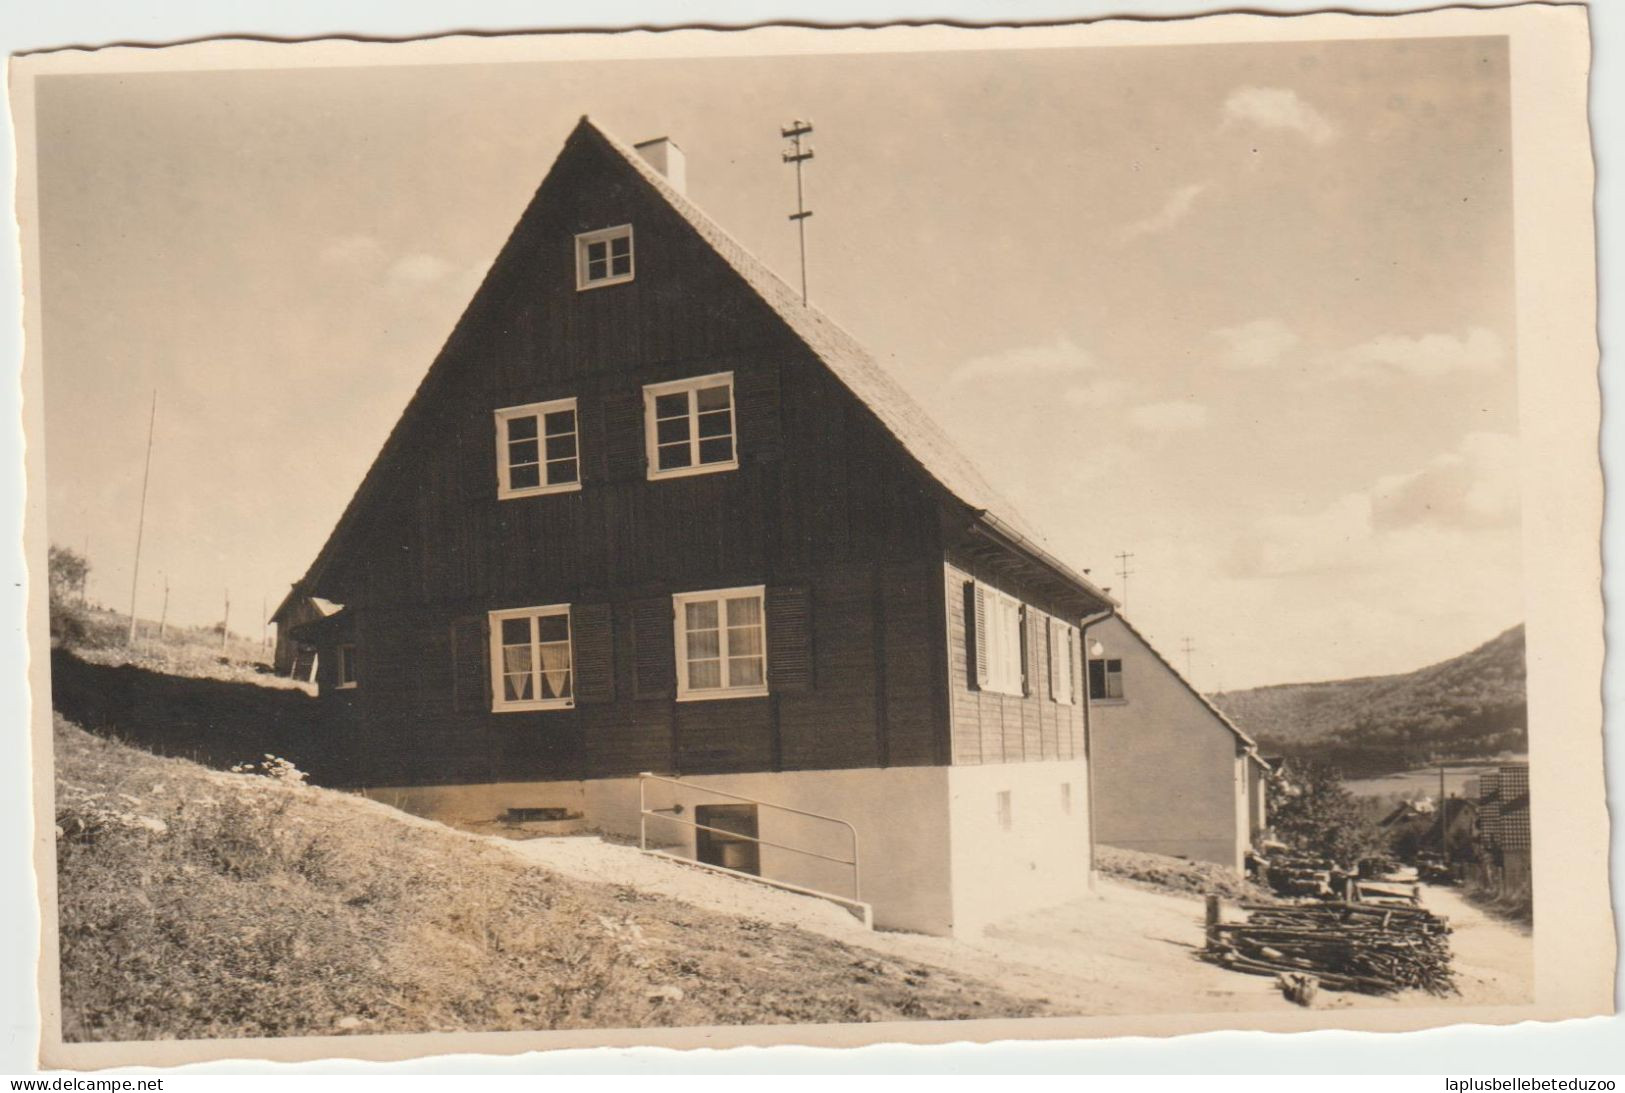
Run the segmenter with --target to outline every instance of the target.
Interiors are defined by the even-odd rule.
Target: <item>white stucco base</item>
[[[682,809],[647,819],[648,845],[690,857],[695,855],[695,831],[677,820],[693,821],[695,805],[730,803],[714,790],[841,818],[857,829],[859,870],[857,889],[849,866],[770,846],[760,847],[762,876],[871,903],[876,927],[945,935],[973,935],[991,921],[1076,898],[1088,890],[1086,766],[1079,761],[961,767],[922,767],[690,776],[678,787],[650,780],[645,789],[649,809]],[[636,838],[641,828],[637,778],[583,781],[375,788],[366,795],[402,810],[448,822],[475,823],[493,821],[510,808],[555,807],[583,813],[585,825],[609,833]],[[763,807],[758,814],[760,839],[837,858],[851,857],[851,835],[844,827]],[[1010,793],[1009,826],[1005,828],[998,794]],[[1061,786],[1070,785],[1069,812]]]

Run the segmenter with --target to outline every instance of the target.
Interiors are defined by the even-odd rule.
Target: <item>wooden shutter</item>
[[[1079,688],[1078,661],[1078,649],[1074,631],[1068,626],[1066,634],[1066,643],[1065,654],[1067,662],[1066,670],[1069,677],[1072,702],[1076,704],[1082,701]]]
[[[1036,622],[1034,611],[1023,603],[1019,608],[1019,634],[1022,674],[1022,693],[1027,696],[1034,696],[1038,693],[1037,646],[1035,631]]]
[[[779,368],[776,363],[754,363],[737,371],[734,378],[735,417],[738,452],[742,460],[769,461],[779,459],[782,451],[782,432],[780,422],[780,383]]]
[[[1061,624],[1055,618],[1048,618],[1046,622],[1045,630],[1046,644],[1049,672],[1049,697],[1054,701],[1059,702],[1061,697],[1059,683],[1061,676],[1061,647],[1059,629]]]
[[[616,390],[605,396],[603,407],[603,425],[604,479],[611,481],[637,480],[644,477],[646,461],[643,413],[643,394],[641,388],[634,387],[629,390]]]
[[[668,596],[637,601],[633,606],[635,681],[635,696],[641,699],[674,697],[676,676],[672,601]]]
[[[612,702],[615,696],[613,624],[613,609],[607,604],[572,605],[571,612],[571,634],[574,671],[574,694],[578,703]]]
[[[989,679],[986,620],[987,615],[986,590],[976,581],[967,581],[964,587],[965,603],[966,653],[967,658],[969,683],[979,689],[986,689]]]
[[[766,592],[766,614],[769,687],[774,692],[809,691],[814,685],[812,606],[810,590],[804,587],[769,587]]]
[[[451,647],[453,663],[453,707],[460,712],[474,712],[489,711],[491,707],[490,682],[486,620],[484,616],[469,616],[455,619],[451,625]]]

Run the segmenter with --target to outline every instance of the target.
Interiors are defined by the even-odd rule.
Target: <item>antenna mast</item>
[[[1128,605],[1128,579],[1133,573],[1128,564],[1134,555],[1128,552],[1120,552],[1115,556],[1119,564],[1118,574],[1122,583],[1122,590],[1121,599],[1123,608],[1126,612]]]
[[[1195,648],[1193,640],[1187,636],[1182,640],[1182,650],[1185,656],[1186,668],[1186,676],[1189,680],[1192,675],[1192,654]]]
[[[795,164],[797,191],[797,211],[787,217],[797,224],[799,241],[802,302],[805,307],[808,303],[806,261],[805,222],[813,213],[805,208],[803,182],[803,162],[814,158],[814,152],[810,145],[803,148],[802,137],[813,132],[812,123],[797,119],[781,130],[782,137],[791,141],[791,148],[782,153],[783,162]]]

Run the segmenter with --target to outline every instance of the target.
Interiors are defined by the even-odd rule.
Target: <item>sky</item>
[[[1522,619],[1507,52],[1500,38],[1372,41],[67,76],[43,78],[38,93],[47,522],[51,540],[89,553],[92,599],[128,608],[150,398],[159,397],[137,608],[178,622],[217,623],[229,590],[233,628],[252,634],[313,557],[580,114],[628,142],[669,134],[686,151],[689,197],[785,278],[795,276],[794,177],[780,160],[779,126],[810,118],[808,273],[811,301],[854,334],[945,427],[1058,553],[1113,589],[1130,619],[1205,691],[1409,670],[1465,651]],[[1126,592],[1117,554],[1131,552]]]

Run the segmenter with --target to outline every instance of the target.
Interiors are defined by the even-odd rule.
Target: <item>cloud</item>
[[[1333,573],[1426,571],[1447,582],[1449,571],[1485,544],[1517,537],[1520,505],[1517,439],[1500,433],[1473,433],[1462,438],[1456,449],[1438,455],[1417,472],[1381,478],[1368,489],[1345,494],[1318,510],[1266,516],[1233,542],[1224,567],[1230,577],[1271,578]]]
[[[1462,337],[1445,334],[1429,334],[1413,337],[1402,335],[1383,335],[1332,355],[1328,362],[1342,375],[1359,378],[1399,374],[1431,380],[1454,373],[1484,373],[1494,371],[1503,361],[1505,354],[1501,341],[1494,332],[1482,327],[1473,327]]]
[[[386,270],[385,277],[391,285],[403,288],[423,286],[437,283],[458,270],[455,265],[435,255],[423,252],[416,252],[397,259]]]
[[[1295,132],[1315,144],[1326,144],[1336,137],[1336,128],[1326,117],[1289,88],[1243,87],[1232,92],[1225,101],[1223,109],[1224,125],[1243,123],[1269,129]]]
[[[1205,426],[1209,414],[1205,406],[1192,402],[1175,400],[1143,405],[1131,410],[1127,418],[1133,426],[1144,431],[1159,434],[1169,434],[1194,430]]]
[[[1214,330],[1211,335],[1221,344],[1219,362],[1232,369],[1249,370],[1270,368],[1277,364],[1283,356],[1298,345],[1301,339],[1289,326],[1277,319],[1261,319],[1234,326]]]
[[[1131,384],[1124,380],[1104,378],[1067,388],[1062,394],[1063,401],[1069,406],[1082,409],[1096,409],[1111,405],[1121,401],[1131,388]]]
[[[1005,381],[1020,377],[1045,377],[1061,379],[1088,374],[1098,367],[1093,356],[1064,336],[1058,336],[1053,343],[1020,347],[968,360],[952,370],[947,383],[956,386],[993,381]]]
[[[1172,191],[1160,209],[1149,217],[1129,224],[1120,232],[1120,242],[1125,243],[1144,236],[1166,232],[1187,217],[1192,210],[1197,200],[1207,188],[1207,183],[1185,185]]]
[[[1379,480],[1372,493],[1372,525],[1379,531],[1430,525],[1448,528],[1473,529],[1517,526],[1521,510],[1519,449],[1516,438],[1506,434],[1483,432],[1466,435],[1458,450],[1440,455],[1418,472]]]
[[[375,238],[362,234],[352,234],[335,239],[323,248],[319,254],[319,259],[322,263],[332,265],[359,265],[377,261],[382,255],[382,246]]]

